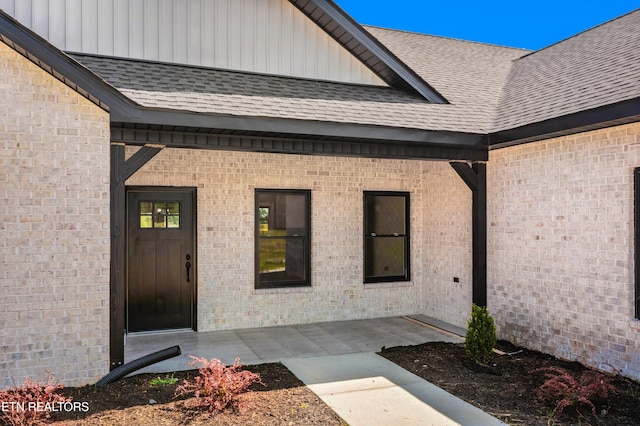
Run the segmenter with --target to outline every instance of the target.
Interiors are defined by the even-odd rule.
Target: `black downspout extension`
[[[145,367],[167,359],[172,358],[181,354],[181,351],[178,345],[172,347],[146,355],[116,368],[99,380],[96,384],[97,387],[101,387],[110,383],[114,382],[131,373]]]

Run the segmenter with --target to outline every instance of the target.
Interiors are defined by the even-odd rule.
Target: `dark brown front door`
[[[172,329],[194,328],[195,286],[196,261],[195,256],[194,232],[195,190],[180,188],[127,188],[127,328],[128,332]]]

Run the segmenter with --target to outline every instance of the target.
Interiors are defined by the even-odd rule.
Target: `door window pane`
[[[256,190],[256,207],[255,211],[256,231],[256,288],[310,285],[310,264],[309,260],[310,244],[309,232],[310,218],[310,191],[286,190]]]
[[[150,201],[139,202],[140,217],[139,215],[139,225],[141,229],[180,228],[180,202]]]

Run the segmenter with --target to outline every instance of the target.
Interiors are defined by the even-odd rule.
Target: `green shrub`
[[[475,362],[481,364],[486,364],[491,360],[492,352],[496,342],[496,329],[494,321],[492,317],[488,312],[487,308],[473,304],[472,309],[471,318],[468,323],[468,329],[465,340],[465,353]]]

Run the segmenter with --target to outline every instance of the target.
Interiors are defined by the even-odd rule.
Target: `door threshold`
[[[191,328],[183,328],[179,329],[172,329],[156,330],[142,331],[132,332],[128,332],[127,335],[132,336],[150,335],[161,334],[169,334],[180,333],[193,332],[195,331]]]

